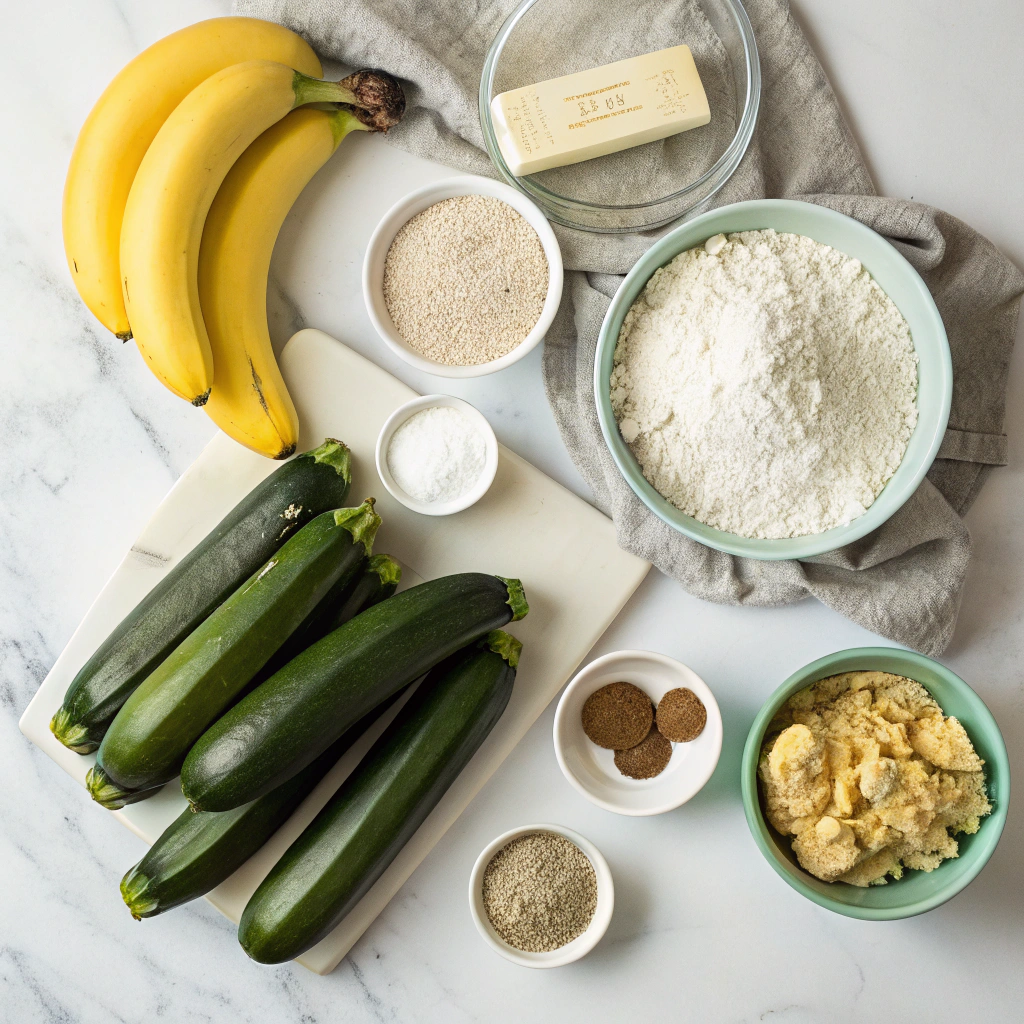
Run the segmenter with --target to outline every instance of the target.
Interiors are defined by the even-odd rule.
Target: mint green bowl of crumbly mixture
[[[952,392],[952,363],[942,319],[922,278],[890,242],[860,222],[822,206],[790,200],[758,200],[722,207],[695,218],[665,235],[632,267],[610,304],[597,343],[594,378],[597,413],[602,433],[618,470],[643,503],[674,529],[699,542],[734,555],[763,559],[812,558],[859,540],[890,518],[916,490],[936,458],[948,421]],[[788,245],[762,246],[763,259],[753,277],[744,277],[744,244],[752,253],[759,238],[780,238]],[[657,272],[693,249],[685,279],[676,269]],[[666,302],[675,302],[666,330]]]
[[[1001,733],[990,711],[973,689],[953,672],[927,656],[895,648],[854,648],[819,659],[791,675],[764,704],[748,732],[741,765],[741,788],[745,817],[756,844],[776,873],[795,890],[818,905],[839,914],[864,920],[898,920],[927,912],[950,900],[975,879],[990,858],[1002,833],[1010,797],[1010,779],[1008,757]],[[900,878],[887,877],[884,883],[862,887],[841,881],[824,882],[801,868],[793,848],[793,836],[778,833],[767,820],[764,786],[759,782],[758,771],[764,745],[778,730],[780,713],[791,697],[827,678],[850,672],[886,672],[919,682],[937,702],[944,715],[957,719],[984,765],[985,790],[992,812],[982,817],[975,833],[954,835],[958,854],[929,871],[904,869]]]

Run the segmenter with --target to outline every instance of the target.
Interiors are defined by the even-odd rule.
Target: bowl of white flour
[[[595,394],[600,425],[612,457],[630,487],[655,514],[685,535],[727,553],[764,559],[807,558],[837,549],[868,534],[892,516],[918,487],[937,454],[948,419],[952,390],[951,358],[941,317],[921,277],[886,239],[859,222],[821,206],[789,200],[757,200],[712,210],[669,233],[648,251],[625,278],[609,308],[599,337],[595,366]]]

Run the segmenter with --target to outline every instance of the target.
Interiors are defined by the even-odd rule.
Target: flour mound
[[[610,399],[621,431],[650,483],[676,507],[708,526],[749,538],[785,538],[819,533],[862,516],[899,466],[916,423],[917,358],[907,324],[897,308],[857,260],[806,237],[764,230],[735,233],[713,255],[702,246],[683,253],[655,273],[626,316],[615,350]]]

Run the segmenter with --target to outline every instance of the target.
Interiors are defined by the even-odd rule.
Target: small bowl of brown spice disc
[[[580,671],[565,689],[555,713],[554,738],[556,757],[566,779],[594,804],[618,813],[637,816],[662,813],[686,803],[704,786],[716,768],[722,745],[722,720],[716,700],[705,682],[688,667],[664,655],[641,651],[619,651],[600,657]]]
[[[557,967],[576,961],[592,950],[604,935],[611,920],[614,904],[613,880],[607,862],[594,845],[580,835],[559,825],[541,824],[516,828],[500,835],[481,852],[471,872],[469,888],[470,912],[483,939],[502,956],[518,965],[536,968]]]
[[[492,179],[467,175],[428,184],[403,198],[388,211],[370,238],[364,259],[362,285],[368,315],[382,340],[407,363],[428,373],[451,378],[475,377],[501,370],[522,358],[544,338],[560,303],[564,272],[557,239],[541,209],[519,191]]]

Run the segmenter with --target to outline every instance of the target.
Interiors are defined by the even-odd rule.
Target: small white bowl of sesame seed
[[[556,824],[539,824],[515,828],[494,839],[479,855],[470,875],[469,900],[471,915],[481,936],[496,952],[513,963],[532,968],[550,968],[566,965],[582,958],[595,947],[607,931],[614,908],[614,889],[611,872],[604,857],[590,841],[573,831]]]
[[[543,213],[533,202],[512,187],[488,178],[466,175],[429,184],[405,196],[386,213],[369,240],[363,265],[362,284],[367,313],[384,343],[407,363],[423,371],[448,378],[468,378],[494,373],[520,360],[540,343],[553,321],[562,296],[563,268],[557,238]]]

